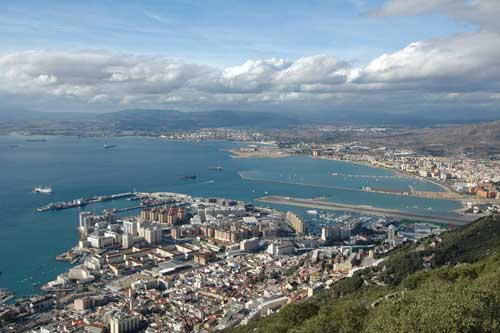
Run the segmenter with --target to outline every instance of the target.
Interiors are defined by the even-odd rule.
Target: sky
[[[127,0],[73,1],[21,0],[2,5],[0,13],[0,110],[82,111],[103,112],[134,108],[159,108],[191,111],[219,109],[278,111],[321,111],[335,113],[365,111],[397,113],[459,110],[471,112],[500,111],[500,4],[497,0],[322,0],[297,1],[225,0]]]

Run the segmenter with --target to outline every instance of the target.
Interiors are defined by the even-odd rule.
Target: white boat
[[[52,187],[48,186],[37,186],[39,187],[35,187],[33,190],[34,193],[51,194],[53,192]]]
[[[307,213],[313,215],[318,215],[318,211],[316,210],[307,210]]]

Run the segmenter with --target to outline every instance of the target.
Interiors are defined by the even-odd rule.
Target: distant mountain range
[[[260,128],[267,128],[286,127],[300,124],[299,120],[290,116],[281,114],[266,112],[226,111],[181,112],[172,110],[124,110],[124,111],[102,114],[97,118],[105,121],[112,122],[121,130],[135,130],[186,129],[209,128],[221,127]]]
[[[133,109],[106,113],[60,112],[38,112],[26,110],[0,111],[0,122],[28,122],[33,123],[50,121],[103,123],[119,130],[167,130],[178,129],[183,130],[212,127],[273,128],[284,128],[292,126],[307,124],[332,123],[343,125],[399,125],[419,127],[448,124],[470,124],[487,121],[500,120],[500,111],[483,112],[479,113],[455,111],[443,112],[427,112],[392,114],[373,112],[339,112],[317,111],[264,112],[223,110],[188,112],[172,110],[139,109]]]

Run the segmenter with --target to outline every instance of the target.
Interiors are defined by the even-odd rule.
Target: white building
[[[136,221],[132,220],[124,220],[123,223],[123,230],[124,234],[128,234],[131,235],[136,236],[138,232],[137,228],[137,224]]]
[[[274,243],[270,244],[266,251],[267,251],[268,254],[275,256],[285,255],[292,254],[294,251],[294,247],[291,243],[287,242],[279,244]]]
[[[110,326],[110,333],[120,333],[133,332],[137,330],[139,326],[139,318],[134,315],[128,315],[120,313],[112,317],[109,322]]]
[[[135,242],[135,238],[133,235],[129,234],[123,234],[122,237],[122,248],[127,249],[131,248],[134,244]]]
[[[240,250],[243,251],[247,252],[248,251],[252,251],[256,250],[259,246],[259,238],[255,237],[254,238],[248,239],[246,239],[240,242]]]
[[[159,228],[146,228],[144,231],[144,237],[147,243],[150,244],[157,244],[161,242],[162,238],[162,230]]]

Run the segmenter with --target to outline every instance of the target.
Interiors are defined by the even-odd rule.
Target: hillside
[[[182,112],[171,110],[125,110],[117,112],[108,113],[98,116],[98,119],[112,125],[114,129],[121,130],[186,130],[202,128],[230,127],[251,128],[268,128],[285,127],[298,124],[297,120],[293,118],[275,113],[261,112],[219,111]]]
[[[423,240],[416,244],[406,246],[398,250],[387,260],[377,268],[356,273],[353,277],[341,280],[331,288],[306,301],[289,305],[276,314],[269,317],[254,321],[245,326],[229,329],[225,333],[268,332],[277,333],[338,332],[500,332],[500,216],[482,218],[461,229],[444,233],[441,238]]]
[[[452,152],[456,153],[477,154],[487,155],[500,154],[500,121],[470,125],[446,127],[440,128],[425,128],[412,131],[393,137],[389,137],[382,139],[386,142],[395,142],[403,146],[410,147],[414,147],[422,152],[438,155],[444,155]]]

